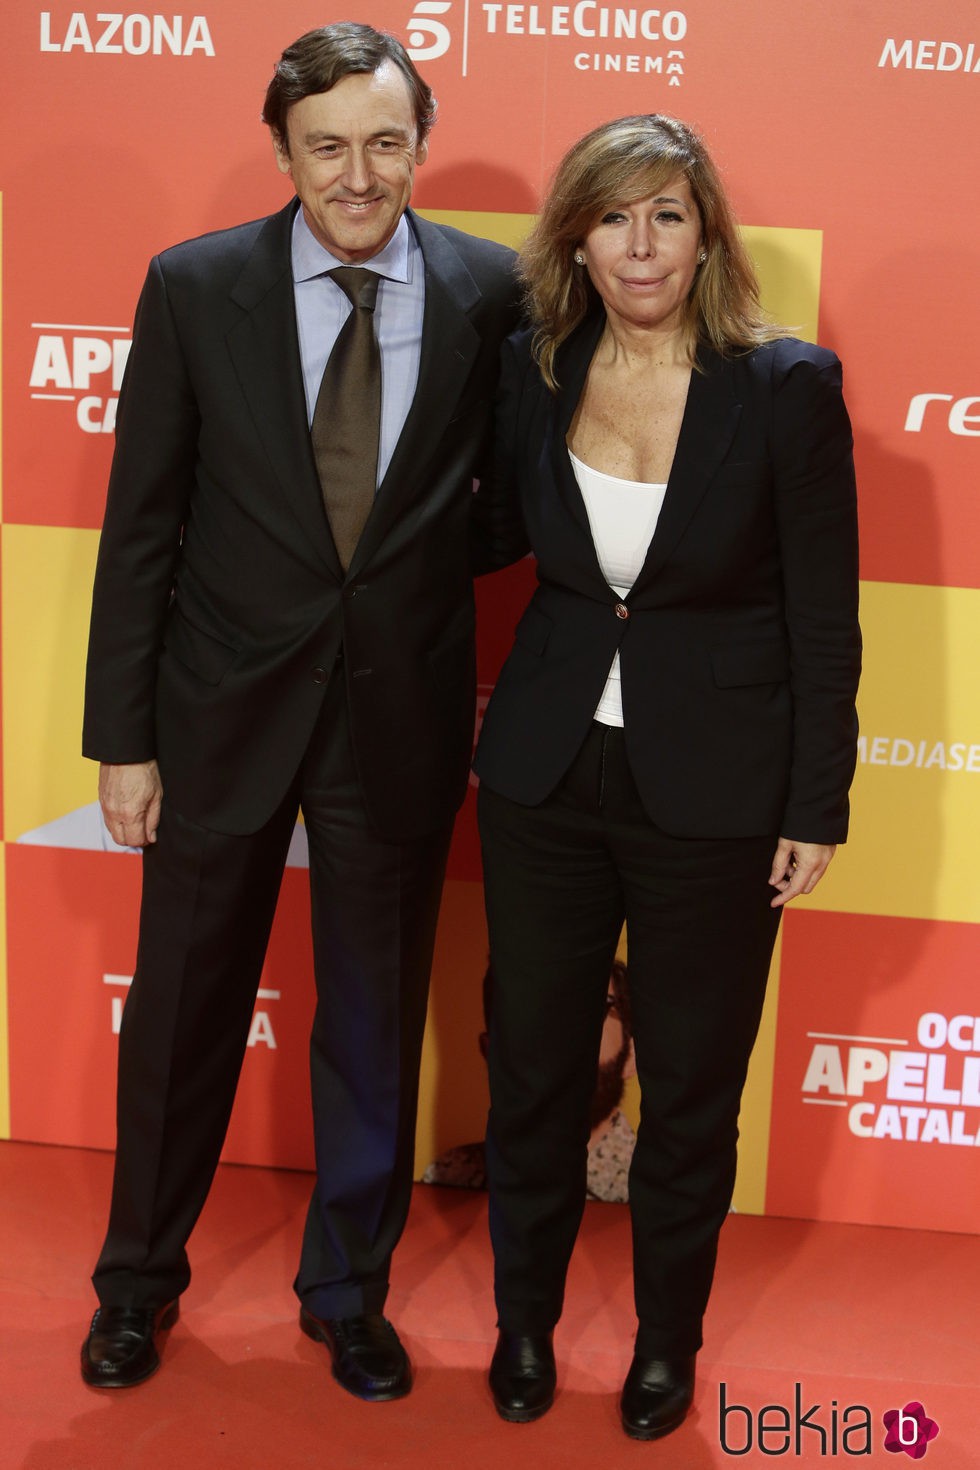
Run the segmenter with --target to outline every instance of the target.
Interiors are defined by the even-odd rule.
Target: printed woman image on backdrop
[[[594,1088],[589,1111],[589,1136],[587,1146],[586,1198],[609,1203],[625,1203],[628,1198],[628,1174],[635,1142],[635,1133],[621,1108],[627,1080],[635,1075],[635,1068],[626,965],[619,958],[613,961],[609,977]],[[422,1183],[479,1189],[487,1187],[485,1140],[455,1145],[428,1164],[422,1175]],[[489,1028],[492,999],[492,971],[488,968],[483,978],[482,989],[485,1027]],[[488,1028],[478,1035],[480,1053],[486,1060],[489,1036]]]

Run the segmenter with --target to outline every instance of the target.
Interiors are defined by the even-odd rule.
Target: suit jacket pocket
[[[788,650],[783,642],[768,641],[754,644],[724,646],[712,650],[711,659],[715,683],[719,687],[731,687],[788,681],[790,675]]]
[[[188,620],[176,607],[172,613],[164,638],[164,645],[172,656],[207,684],[218,685],[239,654],[239,649],[210,634]]]
[[[767,459],[743,459],[727,459],[719,466],[716,476],[716,481],[728,484],[759,483],[766,484],[771,477],[771,465]]]
[[[515,641],[523,647],[539,655],[543,654],[549,639],[553,625],[553,621],[532,602],[526,609],[515,630]]]

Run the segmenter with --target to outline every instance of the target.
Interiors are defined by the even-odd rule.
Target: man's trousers
[[[411,1192],[419,1066],[431,961],[451,826],[412,843],[385,842],[372,830],[361,802],[350,738],[341,670],[337,669],[302,767],[282,805],[262,830],[245,837],[209,832],[168,807],[165,789],[157,842],[145,851],[138,956],[119,1041],[116,1163],[108,1233],[93,1279],[102,1305],[155,1307],[183,1293],[191,1276],[185,1245],[207,1197],[227,1129],[293,825],[301,806],[309,840],[313,940],[317,1003],[311,1037],[311,1080],[317,1178],[306,1224],[296,1288],[305,1306],[317,1316],[338,1317],[381,1311],[387,1292],[390,1257],[405,1223]]]

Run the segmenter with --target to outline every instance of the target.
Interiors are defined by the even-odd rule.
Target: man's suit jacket
[[[558,354],[558,395],[550,394],[531,358],[528,333],[518,333],[505,347],[498,416],[498,499],[517,494],[540,583],[516,630],[516,640],[485,715],[475,769],[490,788],[526,805],[539,803],[558,785],[585,737],[616,648],[620,651],[626,746],[634,778],[649,818],[673,835],[695,838],[780,834],[797,841],[832,843],[844,840],[856,748],[855,694],[860,667],[856,510],[850,425],[840,392],[840,363],[827,351],[789,338],[730,358],[703,347],[699,352],[659,523],[635,586],[621,602],[600,572],[583,500],[569,462],[565,439],[603,326],[602,316],[591,316]]]
[[[345,677],[355,754],[366,806],[380,835],[406,841],[448,821],[464,795],[474,722],[474,615],[469,549],[473,479],[483,469],[501,342],[517,321],[512,251],[411,216],[425,262],[425,302],[419,382],[410,412],[346,577],[341,569],[328,527],[310,441],[299,357],[290,252],[295,201],[272,217],[181,244],[153,260],[141,297],[117,419],[117,439],[96,576],[87,676],[84,752],[112,764],[158,759],[167,802],[196,822],[230,834],[256,831],[279,805],[303,758],[330,676]]]

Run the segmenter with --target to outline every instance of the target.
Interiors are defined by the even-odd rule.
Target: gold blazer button
[[[622,620],[628,620],[630,616],[630,612],[627,606],[621,602],[616,604],[614,610],[617,617]]]

